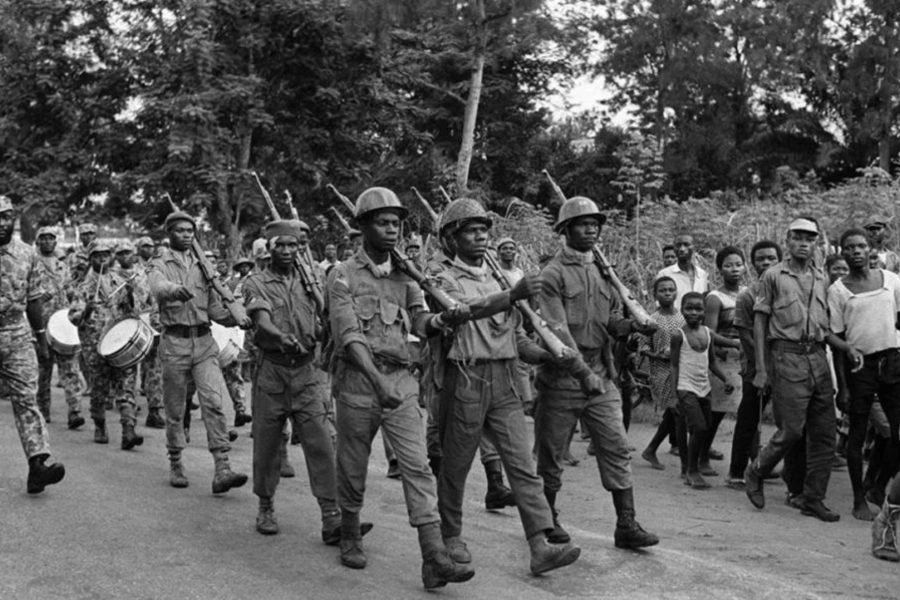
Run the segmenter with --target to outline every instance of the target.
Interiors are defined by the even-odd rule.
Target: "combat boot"
[[[189,483],[185,473],[183,465],[180,460],[172,460],[170,463],[170,485],[175,488],[188,488]]]
[[[886,500],[881,510],[875,518],[872,525],[872,553],[877,558],[893,562],[900,562],[900,553],[898,553],[896,524],[900,513],[900,505],[890,504]]]
[[[123,429],[121,447],[124,450],[129,450],[137,446],[141,446],[144,440],[143,436],[137,435],[133,424],[123,424]]]
[[[317,499],[320,507],[322,518],[322,529],[321,533],[323,542],[327,545],[332,546],[338,546],[341,540],[342,528],[342,519],[340,510],[338,509],[334,500],[324,499]],[[373,529],[374,525],[370,522],[361,522],[359,526],[360,537],[364,537],[369,532]]]
[[[533,536],[528,540],[530,549],[530,569],[533,575],[539,575],[574,563],[580,555],[580,548],[571,543],[563,545],[553,545],[548,542],[546,534],[542,532]]]
[[[274,502],[272,498],[268,498],[260,497],[258,514],[256,520],[256,529],[260,534],[267,535],[276,535],[279,531],[278,524],[274,516]]]
[[[514,497],[511,491],[504,484],[501,463],[499,459],[490,461],[484,464],[485,473],[487,478],[488,488],[485,498],[485,505],[487,510],[498,510],[516,505]]]
[[[100,444],[108,444],[109,440],[106,428],[106,421],[103,419],[94,419],[95,428],[94,437],[94,442]]]
[[[79,428],[85,424],[85,419],[77,412],[73,411],[68,413],[68,429],[73,430]]]
[[[431,589],[442,587],[451,582],[462,582],[470,580],[474,575],[474,570],[470,567],[458,564],[454,560],[442,540],[439,521],[435,521],[417,527],[420,548],[423,557],[422,576],[425,589]],[[459,542],[466,554],[469,554],[459,537],[451,537],[446,540]]]
[[[340,560],[343,565],[349,568],[356,569],[364,569],[367,563],[367,560],[361,544],[361,535],[359,521],[359,514],[346,511],[341,511],[341,520]]]
[[[228,492],[231,488],[237,488],[243,486],[248,480],[248,475],[235,472],[231,470],[230,466],[226,461],[222,467],[217,463],[216,471],[212,483],[212,494],[220,494]]]
[[[290,464],[287,448],[287,439],[283,437],[281,443],[279,451],[280,461],[280,476],[283,478],[293,478],[296,474],[294,467]]]
[[[471,563],[472,559],[471,555],[467,548],[467,546],[460,536],[443,537],[442,539],[443,543],[449,556],[455,563],[466,564]]]
[[[545,489],[544,493],[552,512],[554,528],[547,534],[547,541],[553,544],[568,544],[571,540],[570,536],[560,524],[558,518],[558,512],[555,507],[557,492],[552,492]]]
[[[58,483],[65,477],[65,467],[60,463],[55,463],[49,466],[44,463],[50,455],[42,454],[33,457],[29,459],[29,472],[27,480],[27,494],[38,494],[44,491],[46,486]]]
[[[652,546],[659,543],[659,539],[656,535],[647,532],[639,525],[635,519],[633,488],[622,490],[616,490],[612,492],[613,500],[618,518],[614,535],[614,543],[617,548],[632,549]]]
[[[149,428],[160,429],[165,429],[165,420],[160,413],[160,408],[151,408],[148,413],[148,415],[145,422],[145,426]]]

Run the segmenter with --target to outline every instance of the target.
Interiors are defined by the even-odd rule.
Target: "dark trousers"
[[[759,449],[758,428],[761,414],[769,402],[769,394],[763,395],[753,386],[752,381],[745,378],[743,381],[741,402],[738,408],[732,442],[731,459],[729,472],[732,477],[741,478],[750,460],[756,458]]]

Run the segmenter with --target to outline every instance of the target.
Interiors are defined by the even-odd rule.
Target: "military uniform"
[[[298,272],[294,268],[288,277],[271,268],[249,276],[242,287],[248,314],[263,310],[269,313],[273,327],[284,334],[293,335],[307,351],[301,354],[286,354],[278,341],[258,330],[254,338],[260,351],[253,387],[253,468],[254,492],[260,499],[261,512],[266,507],[271,511],[271,501],[279,481],[282,462],[286,457],[285,441],[282,434],[285,423],[289,420],[302,441],[312,493],[321,507],[323,523],[323,540],[334,545],[340,540],[340,519],[336,501],[335,466],[334,450],[327,422],[326,407],[328,396],[322,373],[315,365],[316,331],[316,314],[312,298],[305,290]],[[289,225],[285,234],[276,226],[287,222],[276,221],[267,230],[275,237],[286,235],[294,236]],[[262,530],[257,522],[261,533],[275,533],[278,527]]]
[[[82,386],[79,371],[79,352],[69,355],[59,354],[50,346],[49,355],[46,359],[38,359],[39,366],[37,403],[45,419],[49,423],[51,402],[51,383],[54,364],[58,366],[58,375],[63,388],[66,402],[68,406],[68,422],[70,428],[76,428],[85,422],[80,415]],[[44,286],[49,298],[43,302],[43,327],[46,328],[50,317],[53,313],[68,307],[69,303],[67,290],[70,277],[69,267],[57,252],[46,255],[38,252],[38,259],[44,269]],[[37,236],[48,235],[56,236],[56,232],[51,228],[40,228]]]
[[[39,301],[44,293],[42,286],[42,268],[33,249],[16,238],[11,240],[0,247],[0,395],[10,400],[19,437],[30,467],[27,488],[28,493],[41,493],[47,485],[58,483],[64,478],[65,470],[61,463],[46,466],[45,462],[50,456],[49,438],[45,421],[36,404],[36,384],[38,368],[33,336],[29,322],[37,325],[40,316],[29,312],[30,318],[26,320],[27,305]],[[8,197],[0,195],[0,214],[11,220],[12,203]]]
[[[234,320],[215,291],[211,291],[197,260],[190,248],[184,251],[166,248],[150,264],[148,271],[151,292],[158,301],[162,330],[158,351],[162,363],[164,400],[166,417],[167,448],[170,461],[170,483],[175,487],[186,487],[188,483],[181,461],[181,454],[186,444],[183,420],[186,407],[185,390],[190,379],[197,386],[202,414],[207,432],[208,447],[215,460],[216,472],[213,483],[213,493],[221,493],[245,484],[247,476],[232,472],[227,458],[230,447],[226,421],[222,406],[227,391],[218,360],[218,348],[210,333],[209,322],[213,319],[227,326],[235,325]],[[183,213],[172,213],[167,217],[166,228],[171,228],[182,222],[188,222],[196,229],[192,218]],[[183,286],[194,295],[187,301],[178,300],[175,295]]]

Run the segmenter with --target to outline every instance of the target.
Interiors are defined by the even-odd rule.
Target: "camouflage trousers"
[[[123,425],[135,425],[136,419],[135,386],[136,382],[136,366],[125,369],[115,368],[99,355],[96,343],[85,342],[83,336],[82,353],[90,375],[90,385],[84,394],[90,399],[90,415],[93,420],[105,420],[107,403],[114,403],[120,414],[120,420]]]
[[[65,355],[57,353],[51,347],[49,357],[45,360],[38,360],[37,404],[42,413],[49,415],[51,404],[51,383],[54,364],[58,367],[58,375],[63,388],[69,413],[81,413],[81,398],[82,388],[79,371],[79,354]]]
[[[154,345],[140,366],[141,376],[141,388],[147,400],[147,405],[149,410],[159,409],[163,409],[162,374],[162,367],[159,358],[156,346]]]
[[[232,401],[235,412],[246,412],[246,401],[245,380],[242,373],[243,367],[243,362],[239,361],[234,361],[227,366],[222,368],[222,374],[228,391]]]
[[[23,318],[20,324],[12,328],[0,330],[0,396],[10,399],[19,436],[27,458],[50,454],[47,426],[36,404],[36,384],[38,373],[37,357],[33,343],[33,334]]]

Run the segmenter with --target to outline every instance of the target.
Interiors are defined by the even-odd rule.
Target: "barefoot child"
[[[721,380],[727,379],[716,362],[709,328],[701,324],[704,317],[704,300],[702,295],[696,292],[689,292],[682,297],[681,311],[686,324],[681,330],[672,333],[671,354],[672,379],[676,382],[676,391],[678,399],[680,456],[685,484],[699,490],[710,487],[699,471],[699,456],[712,422],[710,393],[711,387],[709,375],[710,371]],[[726,393],[730,393],[731,384],[726,384]],[[690,432],[690,441],[686,439]]]
[[[664,466],[658,459],[656,455],[659,446],[667,436],[674,440],[676,417],[676,398],[674,392],[670,356],[671,340],[673,333],[680,330],[685,324],[684,318],[673,305],[677,293],[675,281],[666,275],[655,280],[653,287],[654,296],[659,308],[651,316],[659,325],[659,329],[651,336],[643,337],[639,352],[650,359],[650,373],[652,394],[657,410],[663,409],[662,419],[655,435],[641,455],[654,469],[663,470]]]

